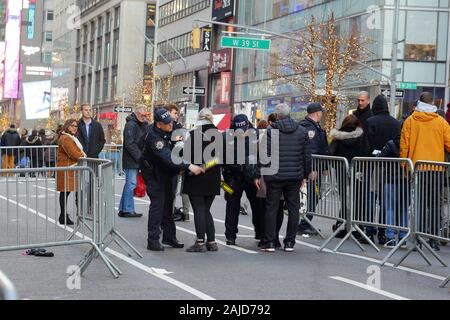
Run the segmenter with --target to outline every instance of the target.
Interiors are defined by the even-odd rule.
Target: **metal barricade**
[[[114,277],[119,277],[116,269],[98,246],[97,227],[94,223],[92,239],[86,236],[83,222],[87,216],[91,214],[95,222],[98,218],[98,211],[95,207],[89,214],[87,210],[88,204],[82,192],[86,177],[93,174],[92,168],[84,167],[59,167],[61,168],[21,169],[0,170],[0,175],[5,174],[5,179],[0,181],[0,201],[2,209],[0,209],[0,252],[33,249],[79,245],[91,245],[92,251],[99,255]],[[90,262],[86,256],[80,263],[80,275],[84,272]],[[70,227],[70,218],[74,220],[76,230]],[[94,179],[92,189],[97,190],[97,183]],[[92,195],[95,204],[97,196],[94,191]],[[69,211],[76,212],[71,218]],[[57,176],[55,185],[55,179],[49,176]],[[18,179],[22,174],[24,179]]]
[[[123,179],[125,178],[125,174],[122,165],[123,145],[109,144],[105,144],[104,148],[100,155],[101,160],[102,159],[112,161],[114,170],[113,171],[115,179]]]
[[[92,169],[92,174],[84,184],[86,186],[94,185],[96,189],[92,191],[97,194],[96,201],[90,205],[95,206],[98,216],[98,220],[87,219],[82,221],[90,231],[94,231],[93,224],[98,226],[96,229],[97,232],[96,239],[98,239],[97,245],[103,252],[114,241],[127,255],[131,257],[133,253],[143,259],[143,256],[136,248],[119,233],[115,227],[115,219],[114,176],[114,169],[113,164],[110,160],[94,159],[80,159],[78,163],[81,166],[86,166]],[[89,255],[89,260],[95,258],[96,252],[92,249]],[[88,204],[92,202],[92,200],[87,199]],[[120,273],[120,270],[116,269]]]
[[[345,223],[347,216],[347,188],[349,164],[346,158],[313,155],[312,160],[312,172],[307,183],[307,212],[306,216],[302,217],[322,238],[325,238],[318,228],[317,229],[308,216],[315,216],[336,221],[338,226],[334,232],[323,244],[319,250],[322,251],[339,232],[345,227]]]
[[[443,206],[444,199],[449,199],[450,163],[431,162],[421,161],[416,163],[414,173],[414,203],[413,228],[413,245],[397,264],[400,265],[413,251],[417,251],[431,267],[431,263],[421,248],[424,246],[444,267],[448,267],[446,263],[424,239],[428,239],[434,241],[450,242],[450,239],[446,233],[446,226],[449,222],[441,219],[449,216],[449,206]],[[450,277],[441,285],[444,286],[450,281]]]
[[[355,231],[363,238],[378,252],[381,251],[367,234],[374,236],[377,232],[386,232],[390,239],[396,242],[394,247],[380,264],[384,265],[389,258],[403,246],[411,235],[410,217],[409,213],[412,209],[412,191],[413,165],[410,159],[384,158],[353,158],[350,170],[350,214],[347,220],[347,233],[334,250],[338,251],[345,241],[351,238],[363,252],[365,249],[355,237]],[[361,229],[364,225],[366,232]],[[400,241],[396,241],[398,235]]]
[[[6,147],[4,146],[0,147],[0,168],[5,170],[19,168],[52,168],[56,167],[58,145],[42,145],[40,146],[26,146]],[[6,173],[0,174],[0,179],[5,177]]]
[[[16,300],[18,299],[18,295],[16,290],[13,284],[4,273],[0,270],[0,300]]]

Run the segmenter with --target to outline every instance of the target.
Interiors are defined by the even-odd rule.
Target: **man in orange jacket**
[[[414,113],[405,121],[402,129],[400,145],[400,158],[410,158],[415,165],[419,161],[424,161],[445,162],[445,151],[450,152],[450,127],[446,120],[441,117],[437,114],[437,108],[434,104],[434,99],[432,94],[428,92],[424,92],[420,97],[419,101]],[[419,190],[416,190],[416,204],[420,210],[426,211],[418,214],[422,216],[417,226],[420,232],[424,232],[433,235],[438,236],[440,231],[440,215],[441,191],[443,187],[444,178],[442,174],[439,170],[430,170],[421,175],[425,181],[419,185]],[[430,240],[430,244],[433,249],[438,251],[439,247],[436,241]]]

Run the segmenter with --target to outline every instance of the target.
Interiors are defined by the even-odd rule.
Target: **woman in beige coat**
[[[56,166],[59,167],[68,167],[75,166],[80,158],[86,157],[81,144],[76,137],[78,129],[76,120],[72,119],[66,121],[59,136],[58,145],[58,158]],[[59,219],[60,224],[71,225],[75,224],[70,219],[67,213],[67,199],[71,192],[76,192],[77,188],[77,176],[75,171],[61,171],[57,173],[57,189],[60,193],[59,199],[61,212]]]

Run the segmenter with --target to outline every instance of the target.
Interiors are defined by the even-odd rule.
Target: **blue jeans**
[[[402,196],[402,189],[400,185],[394,184],[384,184],[384,197],[385,209],[386,225],[394,225],[403,227],[407,227],[407,207],[408,207],[406,194]],[[396,230],[387,228],[386,233],[386,237],[388,240],[394,240],[396,235]],[[400,239],[406,236],[407,233],[403,231],[400,231]]]
[[[125,169],[125,183],[119,207],[119,211],[126,213],[134,213],[135,209],[134,202],[134,190],[137,184],[137,179],[138,169]]]

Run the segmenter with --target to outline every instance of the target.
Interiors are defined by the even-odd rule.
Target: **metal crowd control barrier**
[[[115,179],[124,179],[125,177],[124,171],[122,165],[123,145],[107,144],[106,144],[103,149],[103,150],[100,154],[100,158],[103,159],[111,161],[113,163],[114,171],[113,170]]]
[[[323,251],[330,242],[345,226],[345,222],[347,217],[347,185],[349,165],[346,158],[334,157],[327,156],[313,155],[312,160],[312,173],[308,180],[307,187],[308,193],[307,200],[307,213],[305,217],[301,217],[324,239],[326,239],[307,216],[315,216],[335,221],[340,225],[335,231],[323,244],[319,250]]]
[[[18,299],[18,295],[16,290],[13,284],[4,273],[0,270],[0,300],[16,300]]]
[[[92,238],[87,237],[82,223],[90,213],[87,212],[88,204],[83,193],[84,181],[87,176],[94,174],[93,169],[86,167],[58,167],[60,168],[19,169],[0,170],[0,175],[5,175],[5,179],[0,181],[0,201],[2,205],[0,211],[0,252],[33,249],[79,245],[91,245],[92,251],[97,253],[115,278],[119,276],[116,269],[98,246],[99,239],[96,224],[92,225],[93,234]],[[69,211],[76,212],[72,216],[76,225],[81,227],[79,232],[68,226],[70,217]],[[82,275],[90,262],[86,256],[79,264],[85,268],[79,271]],[[98,220],[98,210],[94,207],[91,213],[94,221]],[[94,178],[91,189],[97,190],[97,182]],[[93,191],[92,196],[93,203],[97,202],[97,195]],[[57,176],[57,186],[50,176]],[[72,240],[73,236],[77,236],[78,240]],[[24,179],[17,179],[23,174]],[[72,202],[68,201],[71,194]]]
[[[350,214],[347,220],[347,233],[334,250],[338,251],[349,237],[356,243],[361,250],[366,251],[354,235],[354,230],[363,238],[378,252],[381,251],[365,233],[376,235],[377,227],[379,232],[385,231],[389,239],[395,242],[395,246],[383,260],[380,264],[384,265],[392,255],[400,249],[411,235],[410,220],[407,213],[412,207],[412,193],[411,189],[413,168],[412,160],[406,159],[380,158],[353,158],[350,170]],[[366,229],[366,233],[360,229],[363,225]],[[396,241],[398,235],[400,241]]]
[[[0,168],[4,169],[25,168],[52,168],[56,167],[58,149],[58,145],[43,145],[39,146],[30,146],[0,147]],[[106,144],[99,156],[102,160],[108,160],[112,162],[114,169],[113,171],[115,179],[124,179],[125,176],[122,164],[123,145]]]
[[[449,206],[444,207],[443,203],[444,199],[449,199],[450,163],[429,162],[421,161],[416,163],[414,173],[414,200],[413,237],[413,245],[397,264],[400,265],[413,251],[417,251],[431,267],[431,262],[422,250],[422,244],[445,268],[447,265],[444,261],[423,238],[435,241],[450,242],[450,239],[445,231],[446,226],[449,222],[441,219],[449,216]],[[450,280],[450,276],[442,283],[441,287],[446,286]]]
[[[0,168],[5,170],[19,168],[52,168],[56,167],[58,145],[42,145],[40,146],[34,146],[0,147]],[[0,174],[0,178],[4,178],[6,174]]]
[[[96,239],[98,239],[97,245],[102,252],[114,241],[127,255],[131,257],[133,253],[143,259],[143,255],[115,229],[115,212],[113,164],[111,161],[99,159],[80,159],[77,165],[90,167],[92,173],[84,183],[85,186],[94,185],[98,189],[94,192],[98,195],[94,201],[88,198],[87,202],[98,212],[98,220],[86,219],[81,220],[82,224],[94,233],[93,225],[98,225]],[[87,256],[89,261],[96,257],[96,252],[92,249]],[[79,267],[84,269],[84,264]],[[122,272],[116,268],[119,274]],[[89,192],[85,195],[89,197]],[[131,253],[128,249],[132,251]]]

